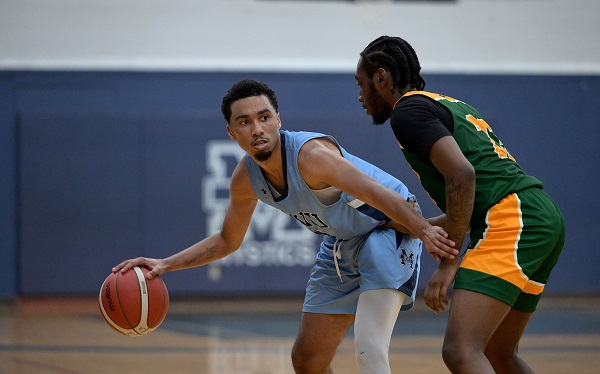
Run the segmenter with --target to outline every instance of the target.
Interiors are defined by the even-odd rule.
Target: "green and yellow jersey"
[[[484,218],[487,210],[509,194],[531,187],[543,187],[542,183],[536,178],[525,173],[477,110],[463,102],[450,97],[423,91],[412,91],[405,94],[396,105],[390,121],[404,155],[427,192],[442,211],[446,210],[445,183],[444,178],[429,159],[427,153],[435,141],[446,135],[452,135],[465,156],[474,168],[476,173],[476,188],[474,208],[471,220],[471,227]],[[447,109],[451,115],[451,120],[442,121],[437,118],[443,110],[434,107],[430,100],[418,100],[417,96],[430,98]],[[417,106],[427,106],[427,101],[431,107],[422,109]],[[449,117],[447,112],[438,117]],[[444,126],[446,130],[440,128]]]

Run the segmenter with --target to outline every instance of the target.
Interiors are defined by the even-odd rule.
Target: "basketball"
[[[127,336],[135,337],[147,334],[155,329],[163,322],[169,307],[169,298],[167,288],[163,280],[158,276],[148,280],[145,275],[150,271],[146,268],[137,266],[123,273],[119,272],[110,274],[103,283],[99,295],[99,305],[101,314],[108,325],[116,331]]]

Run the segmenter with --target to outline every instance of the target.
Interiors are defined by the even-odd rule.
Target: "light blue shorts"
[[[325,236],[322,242],[307,286],[303,309],[304,312],[327,314],[355,314],[360,293],[366,291],[376,289],[396,289],[406,294],[402,311],[410,310],[414,303],[420,269],[420,257],[422,249],[422,242],[392,229],[376,229],[366,235],[349,240],[338,240],[334,237]],[[334,253],[338,255],[334,260]]]

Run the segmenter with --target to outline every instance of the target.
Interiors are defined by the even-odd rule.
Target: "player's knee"
[[[444,362],[449,369],[453,366],[452,363],[453,359],[455,358],[454,353],[456,349],[456,347],[451,344],[444,342],[443,346],[442,347],[442,357]]]
[[[307,352],[295,346],[294,347],[291,354],[292,362],[295,373],[300,374],[321,373],[328,372],[326,371],[329,366],[329,362],[325,362],[316,352],[314,353]]]
[[[295,345],[292,350],[291,355],[292,363],[296,373],[298,373],[300,368],[301,369],[302,369],[302,365],[306,362],[304,353]]]
[[[485,350],[485,355],[488,359],[490,362],[497,361],[510,360],[514,352],[508,349],[498,349],[488,345]]]
[[[505,368],[519,367],[521,360],[516,350],[506,349],[485,349],[485,355],[488,360],[497,373],[511,372]]]
[[[361,373],[390,373],[389,362],[389,341],[388,341],[377,336],[363,334],[355,337],[355,350],[357,366]]]
[[[443,344],[442,349],[442,356],[443,360],[446,365],[453,373],[457,371],[452,369],[459,368],[466,359],[464,350],[460,346],[457,342],[446,339]]]
[[[470,367],[479,357],[483,357],[483,350],[479,351],[468,345],[455,340],[447,339],[444,342],[442,349],[442,357],[445,364],[451,372],[456,373],[465,372],[466,368]]]

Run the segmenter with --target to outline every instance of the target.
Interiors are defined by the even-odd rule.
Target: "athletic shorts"
[[[461,262],[455,281],[455,288],[474,291],[493,297],[506,303],[516,310],[524,312],[531,312],[535,310],[551,272],[558,260],[565,240],[565,224],[561,213],[550,197],[539,188],[529,188],[522,191],[508,195],[487,211],[485,221],[471,229],[471,243]]]
[[[366,291],[376,289],[396,289],[406,294],[402,310],[409,310],[413,306],[420,269],[421,241],[391,229],[376,229],[365,235],[351,240],[338,240],[331,236],[325,236],[321,244],[316,263],[312,269],[310,278],[308,282],[303,309],[304,312],[327,314],[355,314],[360,293]]]

